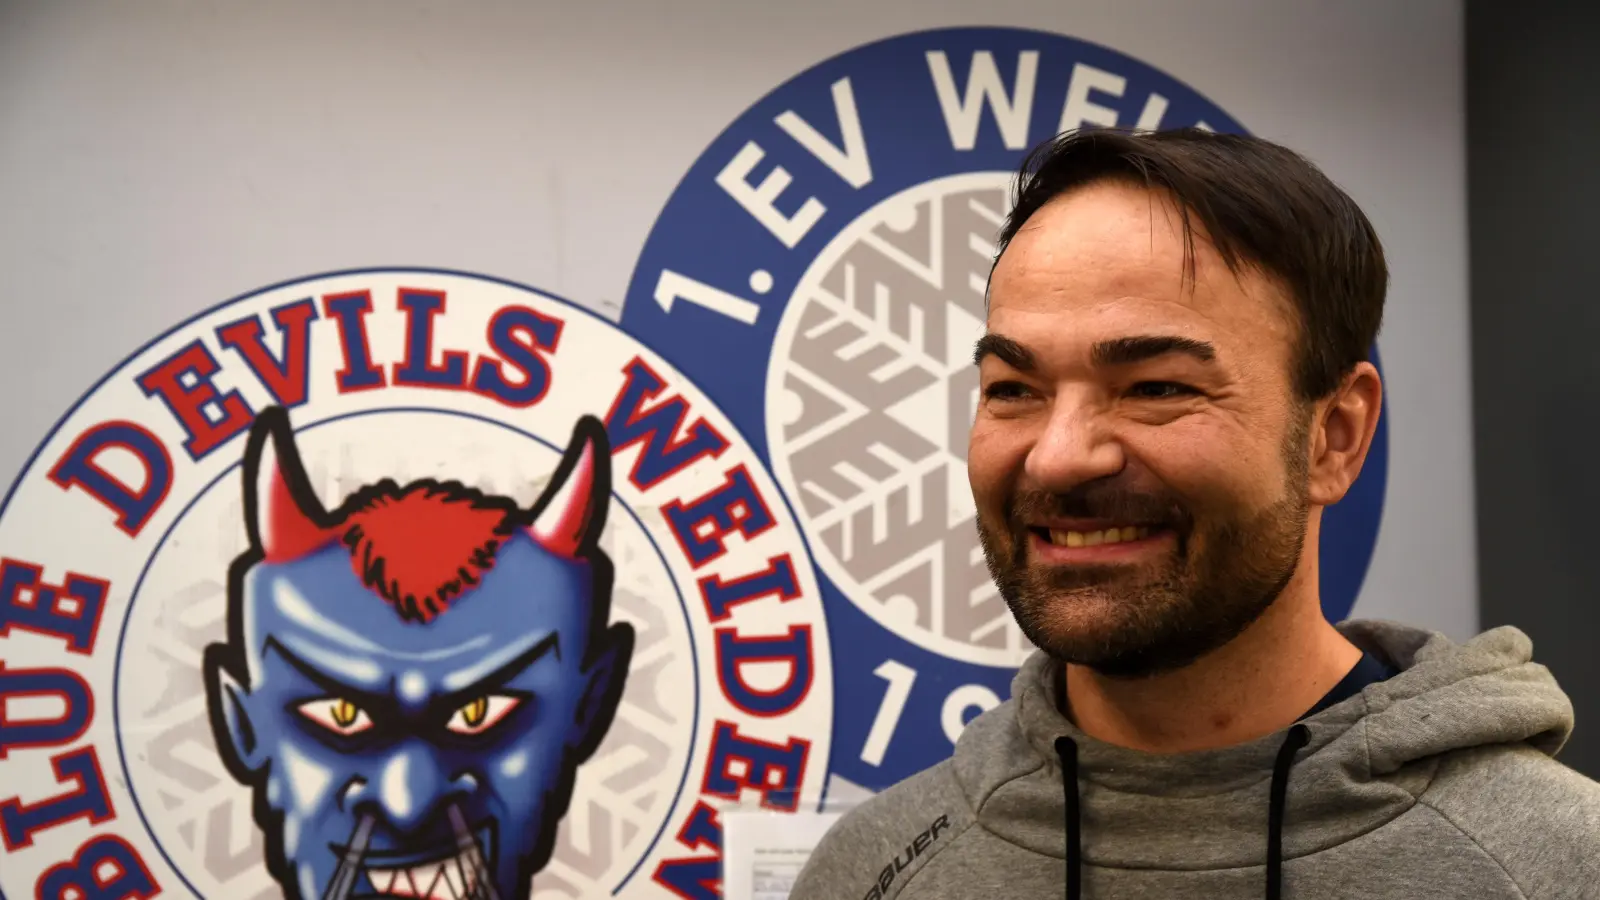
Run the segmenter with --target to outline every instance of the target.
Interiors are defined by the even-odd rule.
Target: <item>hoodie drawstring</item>
[[[1065,848],[1066,900],[1081,900],[1081,828],[1079,802],[1077,746],[1070,737],[1062,736],[1055,739],[1055,747],[1062,769],[1064,799]]]
[[[1272,773],[1269,807],[1266,899],[1282,900],[1282,836],[1285,814],[1288,777],[1298,751],[1308,744],[1310,736],[1309,727],[1297,723],[1289,731],[1277,754]],[[1064,800],[1066,900],[1081,900],[1081,825],[1078,771],[1077,745],[1069,736],[1056,737],[1054,745],[1062,770]]]
[[[1294,762],[1297,754],[1309,741],[1309,728],[1302,724],[1296,724],[1291,728],[1278,752],[1274,765],[1270,789],[1268,837],[1268,846],[1266,863],[1267,881],[1266,900],[1282,900],[1282,845],[1288,780],[1290,769]]]

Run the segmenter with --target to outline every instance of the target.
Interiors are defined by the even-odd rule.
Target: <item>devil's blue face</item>
[[[407,622],[357,578],[347,549],[335,544],[293,562],[252,566],[241,584],[243,684],[224,672],[213,699],[231,741],[234,767],[255,787],[269,837],[269,865],[290,896],[323,897],[364,815],[374,824],[351,894],[462,898],[473,869],[459,853],[451,806],[479,840],[498,896],[527,897],[530,877],[547,860],[581,750],[607,729],[612,711],[605,699],[627,665],[627,651],[590,632],[595,580],[589,563],[552,555],[520,531],[503,545],[481,582],[429,623]]]

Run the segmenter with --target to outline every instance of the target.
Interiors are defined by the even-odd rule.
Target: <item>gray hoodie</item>
[[[1013,682],[1013,699],[970,723],[950,759],[872,798],[833,826],[802,872],[790,900],[905,900],[1209,898],[1404,898],[1408,900],[1491,900],[1495,898],[1600,898],[1600,786],[1552,759],[1573,728],[1572,707],[1545,667],[1531,662],[1531,642],[1516,628],[1497,628],[1459,646],[1444,636],[1388,623],[1351,621],[1338,626],[1348,638],[1401,672],[1283,731],[1244,745],[1188,754],[1154,755],[1114,747],[1084,735],[1060,713],[1055,667],[1040,653],[1025,663]]]

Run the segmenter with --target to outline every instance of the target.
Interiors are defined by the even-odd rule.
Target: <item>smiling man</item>
[[[387,479],[357,492],[334,512],[324,511],[309,485],[283,409],[263,411],[249,439],[244,462],[245,518],[251,546],[229,573],[228,642],[207,649],[205,675],[213,729],[228,771],[255,790],[255,816],[267,839],[267,866],[290,899],[321,900],[382,896],[472,900],[527,898],[533,874],[548,862],[577,768],[600,744],[619,702],[633,645],[631,625],[608,623],[613,571],[597,544],[609,503],[609,450],[599,420],[582,418],[544,496],[531,511],[451,482],[420,481],[402,487]]]
[[[991,279],[986,333],[975,347],[981,394],[970,438],[969,471],[987,565],[1021,628],[1039,649],[1015,676],[1012,699],[968,725],[951,759],[866,802],[833,828],[802,873],[791,900],[977,898],[1600,898],[1600,787],[1552,759],[1573,727],[1571,705],[1518,630],[1501,627],[1461,645],[1426,630],[1391,623],[1325,620],[1318,592],[1320,515],[1347,493],[1363,466],[1382,407],[1381,377],[1367,356],[1380,328],[1388,276],[1377,234],[1356,204],[1305,159],[1266,140],[1192,130],[1139,134],[1105,130],[1066,134],[1036,151],[1024,166]]]

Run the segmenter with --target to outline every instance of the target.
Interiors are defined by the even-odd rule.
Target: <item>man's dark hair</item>
[[[1022,163],[1012,207],[999,234],[997,261],[1024,223],[1049,201],[1079,186],[1115,178],[1168,192],[1181,213],[1186,246],[1185,277],[1194,277],[1194,219],[1232,272],[1254,267],[1286,288],[1299,317],[1300,333],[1292,375],[1300,399],[1327,397],[1358,362],[1366,360],[1381,325],[1388,275],[1382,247],[1374,228],[1355,202],[1302,155],[1257,137],[1216,133],[1194,128],[1137,133],[1121,129],[1098,128],[1067,132],[1034,149]]]

